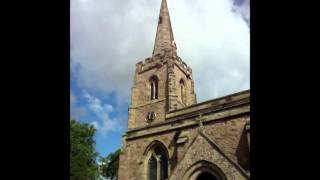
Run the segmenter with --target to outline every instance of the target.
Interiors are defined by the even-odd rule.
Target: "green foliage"
[[[85,123],[81,123],[75,120],[70,120],[70,141],[71,145],[70,154],[70,180],[92,180],[97,179],[98,175],[98,166],[96,162],[96,158],[98,154],[95,149],[95,142],[94,137],[96,129],[91,125]]]
[[[107,157],[101,158],[101,163],[100,167],[102,176],[106,177],[107,178],[113,179],[117,177],[118,166],[119,164],[120,149],[118,149],[118,150],[114,152],[109,154]]]

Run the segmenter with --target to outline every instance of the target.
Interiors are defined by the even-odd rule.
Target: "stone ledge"
[[[152,104],[158,103],[166,100],[167,99],[163,98],[158,100],[153,100],[144,104],[135,106],[129,107],[129,109],[135,109],[145,106]]]
[[[198,110],[191,113],[185,114],[183,114],[179,116],[175,116],[171,118],[169,118],[164,121],[154,124],[148,125],[141,127],[134,128],[126,130],[128,131],[126,132],[131,132],[138,131],[146,129],[161,126],[170,123],[175,122],[175,123],[185,119],[197,116],[200,114],[204,114],[203,115],[210,113],[213,113],[228,109],[237,107],[242,105],[249,104],[249,100],[247,99],[242,99],[242,100],[226,104],[220,105],[221,106],[210,107],[202,109],[198,109]]]
[[[250,103],[249,99],[242,99],[240,100],[225,104],[220,104],[216,106],[212,106],[206,107],[202,109],[198,109],[194,111],[180,115],[178,115],[168,118],[166,118],[167,121],[171,121],[182,120],[191,117],[197,116],[200,114],[202,114],[203,115],[212,113],[221,111],[226,109],[230,109],[235,107],[243,105],[248,104]]]
[[[201,109],[213,107],[217,107],[220,105],[226,105],[233,102],[241,100],[248,100],[250,103],[250,90],[246,90],[237,93],[225,96],[215,99],[192,105],[184,108],[172,111],[166,114],[166,119],[173,118],[171,117],[179,116],[184,114],[191,113],[197,111]]]
[[[155,126],[148,126],[144,128],[136,130],[127,131],[126,136],[127,134],[127,140],[135,139],[141,137],[156,134],[165,132],[170,131],[174,131],[178,129],[190,127],[194,126],[198,126],[198,122],[194,121],[195,116],[190,118],[184,119],[183,121],[179,120],[175,121],[169,121],[164,124],[159,125]],[[230,109],[224,110],[220,112],[213,112],[205,115],[202,117],[207,119],[203,123],[204,125],[211,122],[239,115],[246,114],[250,113],[250,105],[248,104],[244,104],[246,105]]]

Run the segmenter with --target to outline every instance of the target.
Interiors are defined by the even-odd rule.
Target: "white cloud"
[[[150,56],[151,57],[160,5],[161,0],[93,0],[89,1],[71,0],[71,71],[76,77],[78,86],[93,92],[109,94],[114,92],[118,103],[128,103],[136,63]],[[250,34],[249,29],[241,14],[233,13],[233,3],[229,0],[205,0],[201,1],[187,0],[167,0],[175,38],[178,49],[178,55],[193,69],[193,73],[198,102],[229,94],[249,88],[249,60]],[[105,116],[114,109],[106,106],[96,107],[92,105],[93,109],[107,120],[102,127],[109,127],[116,126]]]
[[[75,119],[77,120],[81,120],[83,116],[84,117],[88,113],[86,108],[78,104],[78,100],[76,96],[75,96],[71,90],[70,91],[70,117]]]
[[[235,12],[240,13],[249,26],[250,26],[250,0],[234,0],[234,4],[233,9]]]
[[[100,132],[104,135],[108,132],[111,131],[120,131],[122,127],[120,126],[121,122],[120,119],[116,118],[110,118],[110,117],[109,113],[113,112],[113,106],[109,104],[103,104],[100,99],[90,94],[86,91],[83,92],[83,96],[87,101],[87,108],[94,113],[97,117],[97,121],[94,121],[90,123]]]

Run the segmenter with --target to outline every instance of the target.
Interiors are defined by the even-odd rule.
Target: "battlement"
[[[136,64],[136,72],[140,73],[148,70],[156,66],[160,67],[161,66],[167,63],[167,60],[165,60],[166,58],[153,57],[149,57],[144,60],[145,61],[140,61],[137,63]],[[182,60],[179,56],[175,56],[172,58],[176,65],[187,74],[190,75],[192,74],[192,70],[187,64],[187,63]]]
[[[138,61],[140,62],[136,63],[136,72],[140,73],[148,70],[156,66],[160,67],[161,66],[166,63],[163,61],[159,61],[154,58],[150,57],[147,58],[143,61]]]
[[[176,66],[177,65],[182,69],[185,71],[186,71],[187,74],[192,74],[192,69],[188,66],[186,62],[184,62],[178,55],[176,59],[175,58],[176,62]]]

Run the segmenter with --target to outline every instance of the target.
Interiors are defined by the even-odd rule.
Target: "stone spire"
[[[160,11],[155,41],[153,53],[153,56],[156,56],[157,54],[161,54],[165,51],[177,52],[176,51],[176,45],[174,40],[170,18],[166,0],[162,0]]]

